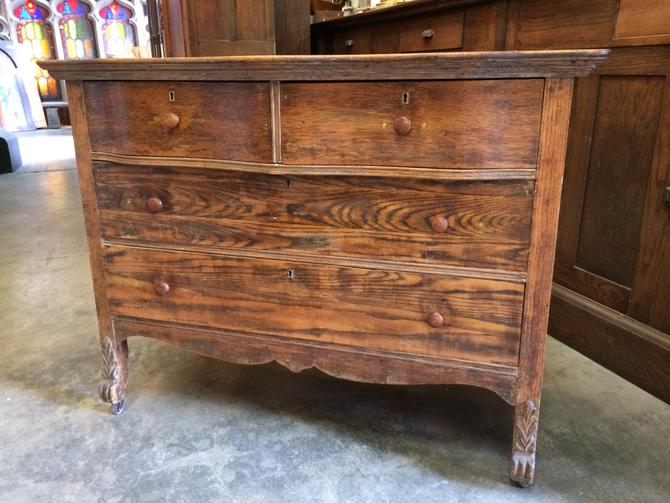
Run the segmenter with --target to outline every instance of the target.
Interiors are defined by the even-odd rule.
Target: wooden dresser
[[[670,286],[670,0],[417,0],[311,25],[313,51],[325,54],[381,53],[468,50],[564,50],[588,48],[611,48],[610,57],[589,76],[576,79],[574,90],[550,314],[549,333],[609,369],[670,404]]]
[[[383,56],[326,56],[50,62],[41,63],[56,77],[67,80],[98,312],[105,376],[99,392],[117,414],[123,409],[127,380],[127,339],[132,336],[152,337],[201,354],[248,365],[276,361],[296,372],[313,366],[331,375],[351,380],[390,384],[464,383],[490,389],[516,408],[511,477],[523,486],[532,484],[554,248],[574,75],[588,75],[608,51],[583,51],[468,53]]]

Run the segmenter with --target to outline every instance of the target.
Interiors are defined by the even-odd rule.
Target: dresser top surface
[[[200,58],[122,59],[75,60],[69,61],[42,60],[39,65],[48,70],[55,78],[67,80],[150,80],[221,81],[321,81],[426,80],[563,77],[568,78],[587,75],[609,55],[609,49],[589,50],[521,51],[469,52],[366,55],[310,56],[247,56]]]

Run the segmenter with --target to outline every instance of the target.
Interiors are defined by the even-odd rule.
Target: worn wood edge
[[[134,166],[186,168],[216,169],[273,175],[318,175],[375,177],[416,178],[436,180],[472,181],[483,180],[536,180],[536,169],[508,167],[504,168],[478,169],[431,168],[409,167],[336,165],[290,165],[275,163],[265,163],[197,158],[147,156],[136,156],[99,152],[92,152],[92,161],[113,163]]]
[[[552,295],[594,315],[608,323],[614,324],[636,336],[667,351],[670,351],[670,336],[648,325],[629,317],[617,311],[592,300],[580,294],[562,286],[554,283],[552,287]]]
[[[273,164],[281,164],[282,162],[281,122],[281,92],[280,83],[274,80],[271,84],[271,110],[272,132]]]
[[[366,349],[328,343],[221,330],[213,330],[209,328],[115,316],[113,321],[116,335],[121,341],[133,336],[141,336],[159,340],[192,352],[237,364],[256,365],[276,362],[295,373],[314,368],[334,377],[359,382],[399,385],[458,384],[478,386],[493,391],[509,404],[514,405],[516,397],[517,371],[515,367],[489,364],[480,364],[461,361]]]
[[[567,145],[574,79],[546,79],[545,84],[544,100],[542,107],[538,177],[536,184],[536,196],[532,215],[530,245],[528,259],[528,274],[533,280],[526,285],[519,357],[519,390],[517,398],[521,404],[531,399],[539,409],[544,363],[544,353],[546,341],[549,310],[562,182],[567,150]]]
[[[128,248],[158,250],[166,250],[233,258],[247,258],[265,260],[281,260],[290,262],[341,267],[426,274],[522,283],[526,283],[526,273],[509,271],[437,264],[424,264],[405,261],[339,257],[326,257],[322,255],[305,253],[273,251],[253,251],[232,249],[228,251],[223,249],[215,249],[205,246],[200,246],[157,243],[146,241],[130,241],[122,239],[106,239],[103,246],[122,246]]]
[[[297,55],[293,56],[238,56],[211,58],[103,59],[87,60],[40,60],[39,65],[50,72],[56,79],[73,80],[231,81],[336,81],[341,80],[358,81],[475,79],[573,77],[589,75],[608,55],[610,49],[590,49],[584,50],[512,51],[356,55],[316,56]]]

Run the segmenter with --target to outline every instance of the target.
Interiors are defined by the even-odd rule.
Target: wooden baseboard
[[[559,285],[553,284],[549,326],[549,334],[665,402],[670,404],[670,335],[664,333],[591,300]]]

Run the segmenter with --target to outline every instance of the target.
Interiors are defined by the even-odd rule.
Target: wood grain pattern
[[[658,124],[664,79],[658,77],[600,76],[596,114],[598,118],[592,133],[589,168],[583,203],[575,264],[586,270],[627,287],[632,286],[644,202],[647,186],[636,181],[649,178]]]
[[[534,168],[537,164],[537,150],[543,87],[543,80],[455,81],[435,83],[400,82],[368,84],[347,83],[329,84],[306,84],[290,83],[282,85],[282,149],[284,162],[290,164],[316,163],[331,164],[374,164],[473,169],[478,168]],[[400,136],[394,131],[393,124],[400,115],[409,118],[413,126],[408,136]],[[409,93],[409,104],[402,103],[402,93]],[[332,96],[343,97],[335,101]]]
[[[325,266],[278,260],[256,260],[112,246],[104,248],[107,286],[111,311],[116,315],[305,339],[387,351],[515,366],[518,358],[518,341],[524,286],[516,283],[411,273]],[[442,312],[447,320],[443,328],[433,329],[425,322],[430,312]],[[171,286],[168,296],[157,295],[154,289],[156,280],[164,280]]]
[[[114,322],[115,335],[121,339],[140,336],[159,340],[196,353],[240,364],[255,365],[276,362],[295,372],[311,368],[316,368],[334,377],[362,382],[398,385],[441,384],[445,382],[478,386],[492,390],[510,404],[515,404],[516,386],[516,368],[464,362],[439,358],[418,357],[397,353],[369,350],[328,343],[231,331],[215,330],[169,323],[164,323],[118,317]]]
[[[192,157],[132,156],[93,152],[90,157],[96,161],[138,166],[208,169],[287,176],[318,175],[329,176],[376,177],[440,180],[450,181],[535,180],[537,170],[516,168],[508,169],[477,169],[421,168],[404,166],[344,165],[333,165],[313,164],[291,165],[275,163],[257,163]]]
[[[523,181],[457,182],[438,182],[426,180],[350,177],[291,177],[202,170],[198,171],[161,168],[137,168],[97,163],[95,169],[96,189],[104,238],[156,243],[199,246],[209,249],[272,250],[335,256],[362,257],[525,271],[534,182]],[[448,228],[443,232],[435,232],[431,227],[431,221],[435,216],[447,218]],[[160,214],[151,215],[147,205],[150,198],[158,198],[164,207]]]
[[[91,161],[90,144],[88,129],[89,117],[86,112],[84,86],[82,82],[70,80],[67,84],[68,99],[70,106],[78,175],[89,255],[98,324],[98,332],[103,358],[103,381],[99,388],[111,404],[113,411],[121,410],[127,387],[128,359],[127,344],[116,339],[114,334],[106,287],[101,247],[102,239],[99,220],[97,214],[97,207]],[[112,370],[109,362],[113,362],[114,367]]]
[[[212,58],[112,59],[54,61],[43,60],[38,63],[57,79],[94,81],[98,80],[211,81],[336,81],[347,80],[358,81],[474,79],[489,79],[565,77],[585,76],[592,72],[598,64],[607,58],[609,50],[555,50],[549,51],[480,52],[458,53],[437,53],[390,55],[290,56],[236,56]]]
[[[272,162],[272,137],[270,107],[271,93],[269,83],[179,83],[137,82],[86,82],[85,87],[87,111],[91,119],[89,125],[92,150],[97,151],[138,155],[195,156],[235,160]],[[174,113],[179,119],[176,128],[168,129],[161,120],[161,114]],[[175,102],[169,102],[170,91],[174,92]]]

